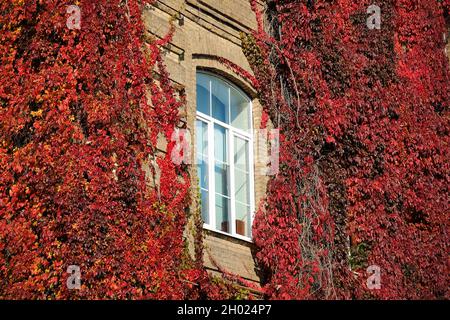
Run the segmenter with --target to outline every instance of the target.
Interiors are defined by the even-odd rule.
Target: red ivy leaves
[[[259,251],[257,259],[269,275],[265,289],[268,297],[279,298],[379,297],[384,298],[448,297],[448,134],[448,63],[441,38],[445,30],[441,5],[436,1],[382,0],[382,31],[368,30],[365,25],[367,2],[270,1],[269,19],[276,33],[264,34],[261,14],[257,11],[258,29],[254,34],[262,60],[253,58],[255,79],[227,61],[221,61],[255,84],[268,116],[281,131],[280,173],[269,182],[267,198],[255,218],[254,235]],[[0,297],[11,298],[218,298],[232,295],[227,285],[212,286],[199,262],[191,266],[185,266],[183,235],[188,204],[188,177],[167,158],[156,160],[162,175],[159,190],[149,188],[143,168],[150,161],[159,132],[168,138],[178,120],[179,99],[170,83],[157,47],[170,40],[171,32],[161,41],[144,46],[141,16],[143,3],[129,0],[125,7],[118,1],[81,1],[82,29],[66,29],[66,3],[55,1],[38,2],[6,2],[1,4],[0,88]],[[382,290],[367,291],[365,266],[378,264],[382,271]],[[83,274],[81,291],[66,290],[67,265],[78,264]],[[154,69],[160,74],[157,82],[151,74]],[[144,93],[150,88],[151,105]]]
[[[381,31],[366,28],[366,9],[373,2],[285,1],[274,0],[268,4],[267,17],[272,30],[267,35],[262,26],[262,16],[255,1],[251,1],[260,25],[254,36],[262,57],[248,55],[258,81],[261,100],[275,127],[279,127],[285,139],[280,145],[280,173],[269,181],[267,198],[255,218],[254,235],[259,251],[256,257],[268,274],[267,289],[268,297],[288,299],[323,298],[370,298],[448,298],[448,229],[449,141],[448,102],[449,68],[441,35],[446,32],[442,5],[437,1],[423,3],[419,1],[387,0],[379,2],[382,14]],[[368,290],[366,268],[370,265],[380,265],[382,277],[380,290]],[[259,50],[243,50],[251,53]]]
[[[189,179],[178,179],[181,170],[168,159],[158,161],[161,177],[160,194],[147,183],[144,169],[153,155],[158,133],[167,134],[178,122],[178,109],[184,101],[179,99],[169,80],[160,55],[159,42],[144,46],[141,16],[145,1],[128,1],[126,5],[119,1],[82,1],[78,3],[81,10],[81,30],[69,30],[66,26],[66,1],[2,2],[0,54],[1,65],[0,112],[0,298],[140,298],[177,299],[198,297],[198,286],[192,286],[187,280],[195,280],[206,273],[198,266],[186,264],[183,236],[186,220],[185,209],[188,205]],[[82,289],[69,291],[66,286],[68,265],[80,265]],[[147,102],[146,91],[151,91],[151,105]],[[158,81],[153,80],[153,70],[159,73]]]

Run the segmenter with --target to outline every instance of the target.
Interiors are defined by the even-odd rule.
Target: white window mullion
[[[252,229],[255,211],[256,211],[255,206],[255,196],[256,198],[254,184],[255,183],[254,168],[255,163],[254,162],[254,141],[253,137],[254,137],[253,114],[253,104],[250,100],[249,107],[250,134],[250,138],[248,143],[249,153],[249,169],[250,191],[249,189],[250,195],[250,218],[249,237],[252,238]]]
[[[254,180],[254,169],[253,148],[253,140],[249,140],[248,144],[249,152],[249,177],[250,191],[249,189],[250,197],[250,217],[249,236],[251,239],[252,235],[252,230],[253,220],[255,212],[255,201]]]
[[[214,173],[215,159],[214,150],[215,146],[214,139],[214,124],[212,121],[208,121],[208,154],[209,160],[208,164],[209,188],[209,208],[208,213],[209,217],[210,227],[216,228],[216,223],[215,202],[215,177]],[[211,89],[210,92],[210,112],[212,111],[211,102],[212,101],[211,94]],[[211,80],[210,82],[210,90],[211,88]]]
[[[236,217],[235,194],[234,159],[234,137],[232,128],[230,127],[228,130],[228,153],[229,169],[229,181],[230,203],[230,233],[234,236],[236,233],[236,228],[235,215]],[[229,121],[231,125],[231,90],[232,89],[228,88],[228,111]]]
[[[236,225],[235,218],[236,214],[235,197],[235,192],[234,161],[234,137],[233,133],[230,129],[229,132],[229,164],[230,170],[229,174],[230,188],[230,228],[231,234],[234,235],[236,234]]]

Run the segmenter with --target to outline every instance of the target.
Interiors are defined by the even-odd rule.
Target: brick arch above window
[[[222,77],[227,80],[231,82],[242,90],[247,95],[253,100],[257,98],[257,93],[250,80],[243,77],[230,68],[220,61],[221,58],[226,59],[225,57],[221,57],[213,55],[205,54],[193,54],[192,58],[197,71],[205,71],[210,72]],[[240,58],[235,60],[237,61],[229,60],[247,72],[253,74],[246,60],[242,62]]]

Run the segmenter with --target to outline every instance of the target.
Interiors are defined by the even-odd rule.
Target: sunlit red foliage
[[[389,0],[378,1],[269,0],[265,17],[258,10],[256,1],[251,1],[259,21],[259,30],[251,37],[244,37],[244,50],[252,66],[259,84],[260,98],[275,127],[280,128],[282,139],[280,146],[280,173],[269,181],[267,198],[256,215],[253,234],[259,251],[256,258],[268,273],[266,288],[269,298],[449,298],[449,262],[448,258],[449,228],[449,112],[448,108],[449,68],[443,35],[447,32],[444,19],[444,9],[448,13],[448,1]],[[366,26],[367,9],[372,3],[381,7],[381,30],[371,30]],[[381,269],[381,290],[368,290],[366,267],[377,264]]]
[[[157,159],[161,175],[160,189],[150,188],[143,168],[149,167],[151,172],[157,136],[160,132],[170,140],[170,134],[179,120],[178,110],[183,101],[172,86],[162,63],[159,49],[169,38],[145,44],[141,16],[146,1],[76,1],[81,10],[81,28],[72,30],[65,26],[68,18],[66,1],[2,1],[0,5],[0,220],[0,298],[193,298],[198,297],[198,287],[191,285],[205,274],[185,256],[183,232],[185,226],[189,184],[185,172],[169,159],[171,144],[166,159]],[[67,290],[68,265],[80,265],[82,278],[81,290]],[[151,92],[151,101],[147,101],[147,91]]]
[[[379,0],[382,14],[381,30],[369,30],[366,25],[368,0],[313,0],[269,1],[265,18],[258,10],[255,0],[251,1],[260,25],[253,37],[243,36],[243,46],[256,78],[220,56],[218,60],[253,81],[265,110],[263,127],[269,117],[276,128],[280,128],[280,172],[269,181],[267,197],[255,217],[254,233],[258,262],[267,275],[265,290],[267,298],[448,298],[449,268],[448,251],[449,119],[448,106],[449,66],[444,51],[444,10],[448,10],[448,1]],[[158,49],[169,41],[172,34],[161,40],[145,40],[141,16],[144,5],[152,0],[76,1],[82,12],[80,30],[67,28],[67,2],[55,0],[37,1],[9,1],[0,2],[0,298],[177,298],[229,298],[237,295],[228,282],[211,283],[202,266],[200,239],[196,239],[196,262],[187,255],[183,236],[190,204],[188,171],[169,160],[174,143],[169,143],[166,158],[157,157],[155,148],[159,134],[169,140],[180,119],[178,112],[185,99],[171,84]],[[79,264],[82,274],[82,290],[67,290],[67,266]],[[366,289],[366,266],[381,266],[381,290]],[[151,185],[157,165],[161,177],[157,188]],[[263,19],[267,19],[270,29],[262,29]]]

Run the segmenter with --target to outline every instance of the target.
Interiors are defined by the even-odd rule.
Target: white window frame
[[[221,77],[213,73],[201,70],[196,72],[196,79],[198,74],[204,74],[222,81],[239,92],[249,103],[249,125],[250,127],[248,131],[237,128],[198,111],[196,105],[196,120],[204,121],[207,125],[208,153],[208,207],[209,223],[204,223],[203,227],[208,230],[250,242],[252,242],[252,230],[255,208],[254,177],[254,158],[253,149],[254,143],[253,139],[254,135],[253,126],[253,107],[251,99],[240,89],[232,83]],[[230,232],[221,231],[216,228],[215,199],[215,180],[214,164],[215,160],[214,149],[214,124],[217,124],[227,129],[227,157],[230,169],[229,172],[228,181],[230,204],[229,222]],[[234,136],[238,137],[248,142],[249,161],[248,165],[249,175],[249,195],[250,199],[249,224],[249,237],[241,235],[236,233],[236,215],[235,182],[234,176],[235,172],[234,157]],[[212,90],[210,81],[209,96],[210,113],[212,114]],[[228,114],[231,118],[231,108],[230,89],[228,89]],[[194,142],[195,148],[198,136]]]

